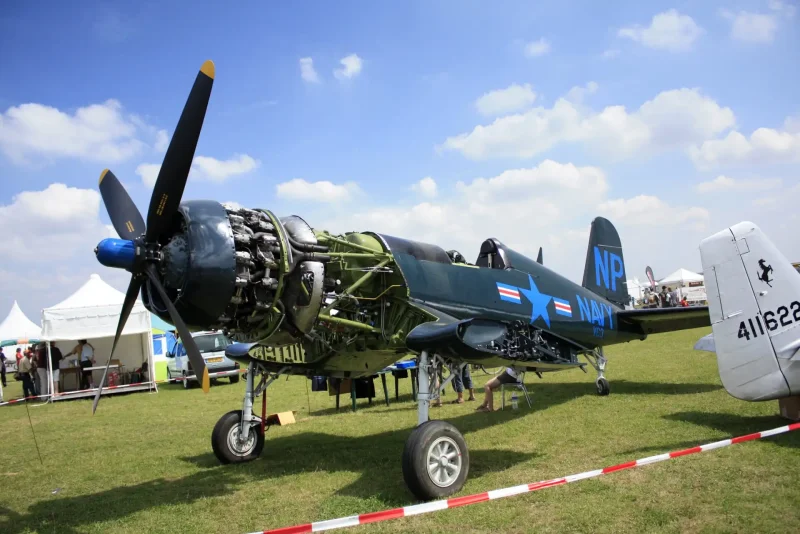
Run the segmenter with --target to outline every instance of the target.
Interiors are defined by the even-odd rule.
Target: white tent
[[[703,275],[681,268],[662,279],[657,282],[657,286],[667,285],[665,286],[676,285],[680,287],[688,286],[690,282],[701,282],[705,281]]]
[[[644,289],[649,287],[649,283],[642,283],[636,276],[631,280],[627,280],[626,283],[629,295],[638,301],[641,300],[644,294]]]
[[[14,302],[12,308],[4,320],[0,324],[0,341],[17,339],[21,340],[30,339],[37,339],[41,336],[42,330],[41,326],[34,323],[23,313],[16,300]]]
[[[125,295],[106,283],[96,274],[92,274],[87,282],[73,294],[63,301],[42,311],[42,338],[48,342],[48,352],[52,343],[56,342],[64,355],[73,349],[78,340],[85,339],[95,348],[95,366],[91,367],[94,385],[98,385],[111,350]],[[153,349],[150,312],[137,300],[126,323],[114,355],[114,360],[119,360],[118,366],[108,370],[118,372],[122,387],[114,389],[103,389],[104,393],[131,391],[137,389],[154,389],[153,370]],[[80,371],[74,367],[80,363],[72,356],[68,361],[61,361],[61,370],[66,382],[66,374],[71,374],[72,383],[79,382]],[[146,362],[148,371],[146,375],[132,378],[130,372],[142,367]],[[73,392],[56,398],[94,395],[94,390]]]
[[[21,310],[16,300],[15,300],[10,311],[4,320],[0,324],[0,342],[9,342],[14,343],[2,348],[6,358],[6,366],[7,372],[12,372],[16,370],[16,361],[15,356],[17,346],[23,349],[29,345],[29,340],[35,340],[40,338],[41,334],[41,327],[32,322]],[[3,398],[3,394],[2,387],[0,384],[0,402]]]

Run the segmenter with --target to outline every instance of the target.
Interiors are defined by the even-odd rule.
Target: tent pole
[[[49,396],[47,402],[52,402],[54,397],[53,384],[53,374],[51,354],[51,344],[49,340],[46,341],[47,355],[47,361],[48,373],[47,380],[48,384],[47,389]]]

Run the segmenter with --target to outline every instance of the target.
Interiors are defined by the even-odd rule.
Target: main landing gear
[[[452,424],[442,421],[429,420],[429,408],[431,400],[436,400],[455,375],[455,371],[465,364],[447,364],[440,356],[423,351],[420,356],[418,373],[419,389],[417,397],[418,405],[418,425],[406,441],[402,457],[402,469],[405,482],[412,493],[421,500],[426,501],[448,496],[458,492],[463,486],[469,473],[469,453],[464,437]],[[265,421],[253,412],[253,399],[265,394],[266,389],[287,367],[272,375],[255,363],[251,363],[247,368],[245,394],[242,409],[229,412],[222,416],[216,424],[212,433],[212,448],[217,459],[224,464],[247,462],[258,458],[263,450],[265,438],[263,428]],[[444,364],[450,367],[451,372],[448,378],[439,384],[437,379]],[[258,386],[254,387],[257,368],[262,376]]]
[[[258,387],[254,388],[254,382],[256,371],[255,363],[250,363],[247,369],[245,395],[242,410],[235,410],[227,413],[218,420],[212,432],[212,448],[217,459],[224,464],[247,462],[258,458],[263,450],[265,438],[263,429],[265,421],[253,413],[253,399],[261,395],[266,395],[266,389],[286,368],[271,376],[265,371],[261,370],[261,378]],[[261,416],[266,417],[265,413]]]
[[[610,391],[609,383],[604,374],[607,361],[603,355],[602,346],[592,351],[584,353],[584,355],[589,363],[594,367],[597,372],[596,386],[598,395],[603,396],[609,395]]]
[[[454,376],[453,371],[442,384],[436,387],[436,378],[444,362],[437,354],[432,357],[424,350],[420,355],[418,371],[419,389],[417,398],[418,402],[418,425],[412,432],[406,442],[402,458],[402,467],[404,479],[411,492],[419,499],[425,501],[449,496],[459,491],[463,486],[467,478],[469,469],[469,452],[464,438],[454,425],[444,421],[429,420],[429,408],[431,400],[438,399],[440,394]],[[455,370],[457,366],[452,366],[451,371]]]

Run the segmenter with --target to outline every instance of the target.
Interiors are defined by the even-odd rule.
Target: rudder
[[[583,280],[583,287],[604,298],[623,307],[631,301],[627,288],[624,261],[620,239],[616,229],[610,221],[602,217],[597,217],[592,221],[590,233]]]
[[[700,247],[719,373],[726,390],[734,397],[750,401],[768,400],[789,396],[800,392],[800,320],[800,274],[757,226],[750,222],[742,222],[702,240]]]

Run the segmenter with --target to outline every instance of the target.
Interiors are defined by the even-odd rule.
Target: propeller
[[[164,303],[184,345],[193,371],[200,380],[204,392],[209,392],[210,382],[207,367],[189,331],[159,280],[157,270],[159,239],[168,229],[181,201],[206,113],[215,75],[215,64],[208,59],[200,68],[163,160],[150,201],[146,228],[143,218],[123,186],[110,170],[105,169],[100,176],[99,189],[113,226],[121,238],[134,241],[136,253],[132,266],[128,269],[132,275],[126,294],[112,347],[100,385],[94,399],[91,413],[95,413],[116,347],[142,285],[147,281],[155,288]]]

